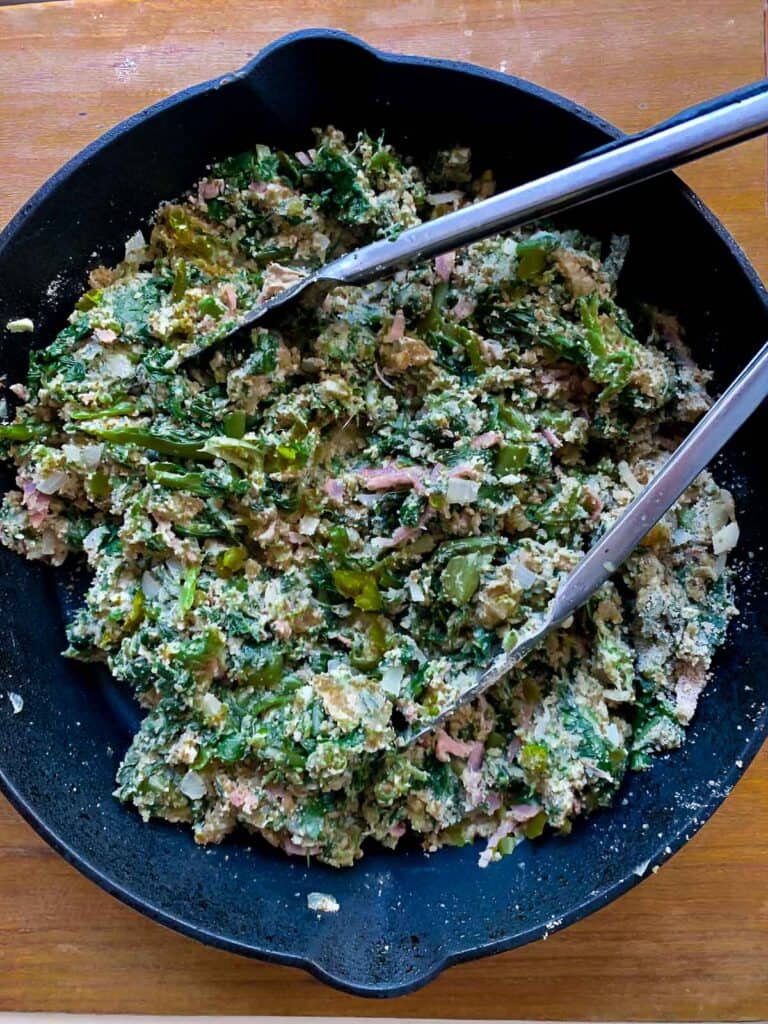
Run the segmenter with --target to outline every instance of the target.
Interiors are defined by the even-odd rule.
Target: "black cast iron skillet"
[[[730,633],[683,750],[658,760],[650,772],[630,776],[615,807],[577,824],[570,839],[544,838],[481,871],[476,866],[479,848],[446,849],[427,858],[418,848],[392,853],[373,849],[357,867],[340,871],[293,860],[246,836],[206,850],[196,847],[188,830],[161,823],[147,825],[111,797],[115,771],[140,715],[131,700],[105,673],[61,658],[64,619],[77,604],[78,573],[75,567],[51,571],[0,550],[0,690],[14,690],[25,699],[22,714],[14,715],[7,697],[0,699],[0,785],[17,808],[50,844],[100,886],[154,919],[218,947],[307,969],[338,988],[365,995],[391,996],[415,989],[452,963],[521,945],[587,915],[630,887],[689,838],[721,802],[760,746],[768,723],[768,571],[759,551],[768,490],[763,453],[768,420],[765,409],[743,429],[715,470],[736,492],[744,559],[737,586],[742,615]],[[240,71],[184,91],[127,120],[82,152],[38,191],[0,236],[0,370],[13,381],[25,378],[28,335],[9,335],[1,326],[11,317],[33,316],[35,345],[44,345],[60,329],[94,264],[119,260],[124,240],[143,224],[160,201],[181,194],[212,160],[264,140],[286,149],[306,147],[315,124],[380,132],[416,158],[441,145],[471,144],[478,169],[491,166],[503,188],[557,167],[620,133],[581,107],[529,83],[467,65],[383,54],[342,33],[314,29],[279,39]],[[633,247],[622,281],[623,299],[648,301],[681,314],[697,359],[714,370],[714,389],[725,386],[768,334],[768,296],[742,252],[701,202],[671,175],[577,211],[566,222],[601,235],[627,231]],[[306,894],[314,889],[334,894],[342,907],[338,914],[318,916],[307,909]]]

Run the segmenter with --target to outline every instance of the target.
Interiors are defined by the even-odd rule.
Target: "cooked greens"
[[[134,692],[147,713],[119,771],[117,795],[144,815],[190,823],[199,843],[217,842],[240,823],[289,853],[349,866],[369,836],[392,848],[410,831],[429,849],[484,838],[483,865],[551,827],[566,833],[574,816],[610,802],[626,771],[679,744],[733,610],[725,555],[739,537],[731,498],[705,472],[646,538],[621,571],[562,629],[486,695],[412,750],[396,748],[392,712],[412,721],[437,713],[549,600],[562,579],[707,407],[706,376],[690,359],[674,319],[647,311],[635,320],[617,303],[616,284],[627,242],[616,237],[607,247],[576,232],[539,227],[486,240],[363,288],[337,288],[319,308],[299,308],[242,342],[217,342],[244,311],[344,250],[396,233],[493,191],[490,172],[473,178],[468,149],[437,153],[425,174],[382,141],[361,134],[352,146],[330,127],[309,151],[290,155],[262,145],[220,163],[184,200],[160,207],[147,240],[137,232],[117,268],[97,268],[63,331],[32,358],[27,386],[14,385],[15,420],[0,427],[0,442],[19,474],[0,511],[0,541],[22,554],[57,565],[82,552],[94,575],[83,606],[69,625],[69,656],[105,662]]]

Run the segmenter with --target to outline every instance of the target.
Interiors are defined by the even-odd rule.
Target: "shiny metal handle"
[[[739,92],[678,115],[657,128],[612,144],[567,167],[403,232],[397,239],[377,242],[326,265],[320,272],[321,278],[360,285],[401,267],[530,221],[541,215],[550,215],[656,175],[689,161],[759,134],[768,128],[768,85],[768,81],[749,86]]]
[[[732,91],[700,102],[679,111],[655,125],[640,132],[613,140],[583,154],[579,159],[583,160],[620,147],[630,140],[637,140],[682,123],[707,114],[713,113],[761,94],[766,90],[767,81],[763,79]]]
[[[559,588],[548,612],[549,621],[556,624],[565,620],[591,596],[625,560],[649,530],[674,503],[768,395],[768,341],[696,426],[645,488],[630,504],[611,528],[592,548]]]

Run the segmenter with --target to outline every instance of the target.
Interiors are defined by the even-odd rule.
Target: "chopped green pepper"
[[[332,574],[333,584],[342,596],[353,599],[355,606],[363,611],[379,611],[383,606],[382,600],[374,574],[360,570],[348,569],[333,569]]]
[[[219,319],[225,311],[224,305],[218,301],[213,295],[206,295],[198,303],[198,310],[205,315],[210,315],[215,319]]]
[[[45,423],[36,423],[29,422],[25,423],[0,424],[0,440],[19,441],[24,441],[41,440],[49,436],[52,431],[52,425]]]
[[[194,603],[197,591],[197,583],[200,572],[200,566],[192,566],[187,569],[179,594],[178,603],[179,612],[183,616],[191,609]]]
[[[171,292],[172,299],[177,302],[181,300],[184,296],[188,287],[189,279],[187,265],[185,260],[181,258],[177,260],[174,270],[173,280]]]
[[[103,291],[100,289],[93,289],[84,293],[76,303],[75,308],[80,311],[87,311],[97,306],[101,303],[103,296]]]
[[[474,553],[463,555],[456,555],[450,558],[440,577],[443,591],[448,599],[455,605],[460,607],[466,604],[478,589],[482,570],[486,564],[483,556]]]
[[[537,234],[518,243],[516,252],[517,256],[517,276],[520,280],[531,282],[539,279],[546,268],[550,254],[557,247],[557,241],[554,236],[546,234]]]
[[[226,415],[223,420],[223,430],[225,435],[230,438],[241,439],[244,435],[246,431],[246,413],[241,410],[234,410]]]
[[[524,825],[524,835],[529,839],[534,839],[539,837],[543,832],[548,820],[547,811],[541,810]]]
[[[495,464],[495,470],[498,475],[503,475],[519,471],[523,469],[528,461],[529,455],[529,447],[519,444],[502,445],[497,454]]]
[[[217,493],[217,489],[207,482],[203,474],[198,472],[180,472],[173,465],[165,463],[149,463],[146,470],[148,479],[170,490],[181,491],[204,496],[210,496]]]
[[[549,763],[549,752],[547,748],[544,744],[535,742],[528,742],[523,745],[518,754],[518,761],[523,768],[535,774],[540,774],[547,770]]]
[[[162,454],[175,455],[184,458],[200,458],[205,455],[203,438],[191,439],[175,433],[158,433],[148,428],[132,427],[121,427],[109,429],[98,429],[88,428],[88,432],[100,439],[112,444],[147,448]]]
[[[214,756],[220,761],[225,764],[234,764],[242,760],[247,750],[247,745],[243,736],[238,733],[234,733],[223,736],[215,746]]]
[[[94,498],[107,498],[111,492],[111,486],[109,478],[103,470],[97,470],[90,475],[89,484],[90,491]]]
[[[348,551],[351,543],[349,535],[345,527],[334,525],[328,531],[328,536],[329,544],[333,552],[339,556],[344,556]]]
[[[220,574],[226,576],[231,575],[240,571],[244,565],[248,557],[248,549],[242,545],[237,545],[226,549],[217,556],[217,567]]]

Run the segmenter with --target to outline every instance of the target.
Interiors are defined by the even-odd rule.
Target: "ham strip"
[[[483,744],[477,741],[467,742],[455,739],[443,729],[436,730],[436,739],[434,751],[437,759],[443,762],[448,762],[451,756],[468,759],[468,766],[476,772],[482,764],[485,749]]]
[[[341,503],[345,495],[345,485],[341,480],[329,477],[324,481],[323,490],[334,502]]]
[[[501,443],[504,439],[502,434],[497,431],[489,431],[475,437],[471,442],[471,447],[475,449],[487,449],[495,446]]]
[[[436,257],[434,262],[435,270],[439,278],[444,282],[448,282],[455,266],[455,261],[456,255],[455,251],[450,251]]]
[[[404,314],[402,309],[398,309],[395,314],[385,339],[388,342],[394,342],[399,340],[404,336],[406,324]]]
[[[198,194],[201,201],[205,201],[213,199],[220,195],[224,187],[224,181],[221,179],[214,179],[210,180],[205,180],[201,182],[198,188]]]
[[[456,319],[460,321],[465,319],[473,313],[476,307],[476,303],[474,300],[461,296],[453,308],[453,314]]]
[[[95,328],[93,334],[97,341],[102,344],[106,344],[114,341],[117,339],[117,335],[113,330],[106,328]]]
[[[378,550],[381,551],[396,547],[403,543],[416,539],[422,533],[417,527],[410,527],[400,526],[395,530],[390,538],[378,542]]]
[[[37,490],[33,482],[25,482],[22,486],[22,504],[27,508],[29,517],[30,524],[36,529],[40,527],[47,517],[49,513],[50,497]]]
[[[222,298],[230,312],[234,314],[237,308],[237,296],[234,287],[231,285],[225,285],[221,290],[221,294]]]
[[[372,491],[389,490],[404,487],[412,487],[418,494],[424,494],[424,488],[422,482],[423,471],[418,467],[392,468],[366,468],[358,471],[358,475],[364,480],[366,489]]]
[[[289,839],[285,839],[282,844],[282,848],[287,855],[304,857],[316,855],[320,848],[316,845],[309,847],[303,847],[296,844]]]
[[[485,753],[485,745],[479,741],[475,741],[472,745],[472,749],[468,757],[467,763],[469,768],[475,772],[479,772],[483,764]]]
[[[542,428],[542,434],[553,449],[559,449],[563,443],[550,428]]]

